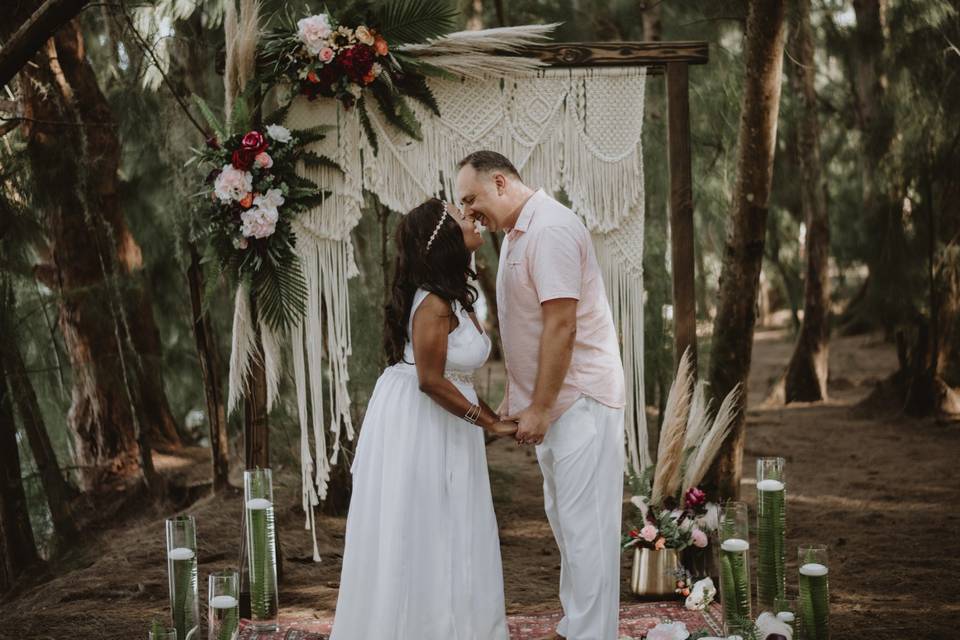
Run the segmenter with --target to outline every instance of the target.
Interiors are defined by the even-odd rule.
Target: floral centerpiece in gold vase
[[[719,508],[699,486],[730,430],[740,393],[738,387],[731,391],[713,415],[703,383],[693,384],[691,359],[688,351],[682,358],[665,407],[655,463],[640,471],[631,470],[630,481],[633,494],[631,501],[637,510],[627,517],[627,529],[622,542],[623,550],[633,552],[632,592],[643,597],[661,597],[676,594],[686,598],[690,593],[691,577],[706,575],[706,553],[711,534],[718,528]]]

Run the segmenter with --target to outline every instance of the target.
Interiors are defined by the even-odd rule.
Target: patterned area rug
[[[620,638],[640,639],[650,629],[660,622],[684,622],[691,632],[705,628],[709,629],[713,634],[720,635],[721,629],[720,622],[721,616],[719,606],[715,605],[705,612],[688,611],[678,602],[648,602],[622,605],[620,613]],[[327,640],[332,624],[332,619],[300,618],[281,618],[281,631],[271,634],[258,633],[242,624],[239,640]],[[559,611],[541,614],[507,616],[511,640],[530,640],[544,636],[553,632],[562,615]]]

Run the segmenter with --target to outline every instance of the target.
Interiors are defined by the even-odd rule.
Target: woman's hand
[[[493,435],[499,437],[507,437],[514,436],[518,429],[518,425],[516,422],[503,420],[499,420],[485,429]]]

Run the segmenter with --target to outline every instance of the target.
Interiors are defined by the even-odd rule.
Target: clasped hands
[[[500,420],[492,425],[489,430],[497,436],[513,436],[518,443],[536,445],[542,443],[549,426],[547,411],[531,405],[526,409],[514,415],[500,417]]]

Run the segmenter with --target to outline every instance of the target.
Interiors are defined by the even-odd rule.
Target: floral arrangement
[[[243,127],[240,133],[230,133],[220,124],[202,102],[201,109],[215,133],[208,139],[204,148],[197,150],[193,160],[208,171],[199,212],[203,234],[207,236],[222,268],[239,281],[247,281],[257,298],[259,315],[274,329],[282,330],[299,320],[304,311],[306,284],[295,250],[296,238],[292,223],[297,214],[320,203],[324,195],[314,183],[298,175],[295,170],[297,163],[334,165],[332,161],[305,149],[305,145],[323,139],[323,128],[293,131],[273,122],[261,127]],[[235,114],[234,121],[242,120],[242,114]]]
[[[407,97],[418,100],[439,116],[439,108],[426,82],[425,74],[439,74],[440,70],[401,52],[399,45],[421,43],[449,32],[453,27],[455,15],[445,3],[438,0],[399,0],[395,2],[372,4],[357,1],[334,13],[329,11],[296,19],[288,13],[279,27],[266,35],[259,57],[265,80],[272,84],[283,81],[295,88],[295,93],[311,100],[321,97],[335,98],[347,109],[357,106],[364,131],[373,147],[377,149],[377,138],[370,124],[367,109],[367,95],[371,95],[388,121],[412,137],[420,140],[420,126],[406,101]]]
[[[631,502],[639,510],[639,519],[623,538],[622,546],[625,551],[637,547],[661,550],[665,548],[680,550],[692,546],[703,549],[709,545],[709,534],[717,529],[719,522],[719,506],[706,501],[706,493],[697,487],[690,488],[683,497],[683,502],[679,503],[672,497],[665,499],[658,505],[650,505],[649,491],[641,488],[650,484],[647,480],[641,478],[634,481],[636,487]]]
[[[681,360],[664,411],[656,464],[649,466],[639,474],[631,471],[632,504],[638,509],[622,542],[623,549],[640,548],[681,550],[691,546],[702,549],[708,546],[711,533],[719,527],[719,506],[707,500],[707,494],[699,486],[728,433],[735,414],[735,406],[739,397],[739,388],[735,388],[723,401],[715,416],[711,414],[703,383],[693,384],[690,353],[686,352]]]

